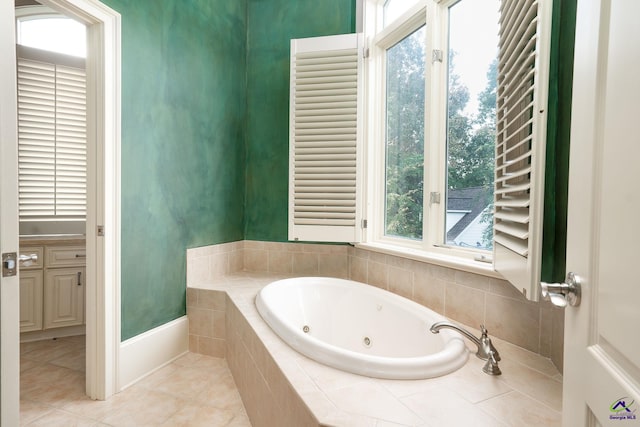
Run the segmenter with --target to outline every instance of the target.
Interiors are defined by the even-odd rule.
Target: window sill
[[[458,270],[482,275],[494,278],[503,279],[502,275],[494,270],[492,263],[487,263],[464,258],[433,253],[381,243],[358,243],[354,245],[357,248],[418,261],[450,268]]]

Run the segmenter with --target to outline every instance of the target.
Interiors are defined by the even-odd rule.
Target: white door
[[[14,5],[12,1],[0,1],[0,253],[18,252],[17,183],[17,140],[15,54]],[[19,277],[4,277],[0,276],[0,426],[19,426]]]
[[[567,270],[582,276],[582,302],[580,306],[566,308],[563,419],[563,426],[640,426],[640,275],[635,270],[640,260],[640,47],[640,0],[579,0],[574,75],[569,200]]]

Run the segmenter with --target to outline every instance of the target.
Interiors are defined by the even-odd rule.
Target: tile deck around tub
[[[234,375],[249,377],[251,370],[249,364],[253,364],[259,371],[258,378],[235,378],[254,427],[267,426],[290,412],[297,412],[292,419],[305,420],[303,425],[310,424],[332,426],[529,426],[561,426],[562,378],[550,360],[499,339],[492,338],[502,357],[500,364],[503,374],[494,378],[481,372],[484,362],[471,355],[466,365],[458,371],[442,377],[424,380],[386,380],[369,378],[337,370],[318,363],[298,353],[287,345],[264,323],[255,307],[254,298],[261,287],[285,276],[262,273],[239,273],[197,286],[198,291],[226,292],[227,326],[235,329],[226,331],[226,355]],[[288,394],[293,389],[304,404],[297,405]],[[258,395],[260,389],[271,397],[274,403]],[[244,395],[242,383],[247,387]],[[312,416],[305,414],[306,409]],[[246,354],[240,354],[243,348]]]

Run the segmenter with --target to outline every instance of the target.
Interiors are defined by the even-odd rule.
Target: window
[[[86,213],[86,83],[84,58],[51,51],[68,49],[69,45],[77,47],[78,43],[67,44],[63,39],[51,45],[52,35],[51,28],[68,27],[74,36],[84,40],[84,26],[66,18],[39,16],[18,17],[18,40],[32,46],[18,45],[18,168],[20,233],[25,234],[36,234],[56,232],[83,232]],[[75,53],[84,56],[84,43],[80,43],[81,51],[76,48]],[[82,31],[78,34],[78,25]],[[59,36],[65,32],[56,32]]]
[[[424,118],[425,96],[425,40],[426,28],[423,24],[419,29],[415,30],[398,42],[385,50],[385,67],[386,71],[385,98],[385,212],[384,222],[385,235],[414,239],[421,239],[423,235],[422,215],[424,187],[424,138],[425,122]]]
[[[86,27],[82,24],[59,14],[44,6],[30,6],[16,9],[16,40],[19,45],[36,48],[48,51],[79,57],[86,57]]]
[[[364,91],[346,93],[340,75],[329,75],[329,70],[338,69],[323,56],[343,57],[333,52],[315,57],[312,52],[327,43],[322,38],[297,40],[292,45],[290,239],[359,242],[357,227],[362,226],[362,242],[379,250],[483,272],[493,267],[532,299],[538,298],[545,149],[551,0],[365,0],[364,15],[366,47],[355,56],[366,58],[358,76],[364,76]],[[295,74],[308,71],[295,65],[308,58],[315,67],[307,88],[301,85]],[[300,230],[308,225],[323,223],[330,226],[304,238]],[[345,145],[346,139],[354,140],[353,129],[365,132],[363,144]],[[353,128],[345,132],[346,111],[328,109],[348,106]],[[349,233],[338,233],[331,223],[348,221]],[[301,56],[293,47],[297,41],[311,48]],[[341,169],[342,165],[351,167],[356,158],[356,169]],[[366,181],[357,182],[363,168]],[[310,119],[308,110],[321,115]],[[361,223],[358,209],[364,210]],[[312,187],[316,194],[305,191]]]
[[[453,246],[489,250],[493,248],[493,197],[496,127],[496,106],[499,0],[465,0],[451,5],[448,9],[447,92],[446,165],[447,169],[444,201],[446,205],[445,232],[443,243]]]
[[[499,0],[464,0],[439,4],[424,0],[389,14],[391,2],[368,2],[367,12],[382,13],[384,26],[373,28],[370,14],[368,32],[375,32],[371,44],[371,71],[368,76],[371,99],[382,107],[379,111],[368,115],[367,129],[382,123],[366,140],[374,160],[369,166],[370,176],[380,181],[369,196],[372,201],[372,229],[367,240],[423,250],[445,251],[453,248],[458,256],[474,257],[483,252],[487,258],[492,245],[492,211],[494,167],[497,46]],[[386,165],[384,178],[376,172],[375,163]],[[377,193],[379,188],[384,188],[382,197]]]
[[[412,7],[419,3],[420,0],[385,0],[383,6],[383,16],[384,26],[393,23],[395,20]]]

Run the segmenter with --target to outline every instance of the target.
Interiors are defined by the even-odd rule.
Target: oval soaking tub
[[[452,372],[464,365],[468,357],[468,352],[461,336],[450,331],[443,330],[438,334],[431,333],[429,329],[432,324],[446,319],[442,316],[419,304],[387,291],[355,281],[331,278],[302,277],[275,281],[264,287],[256,296],[256,306],[263,319],[285,342],[299,352],[323,364],[346,371],[371,377],[391,379],[421,379],[439,376]]]

